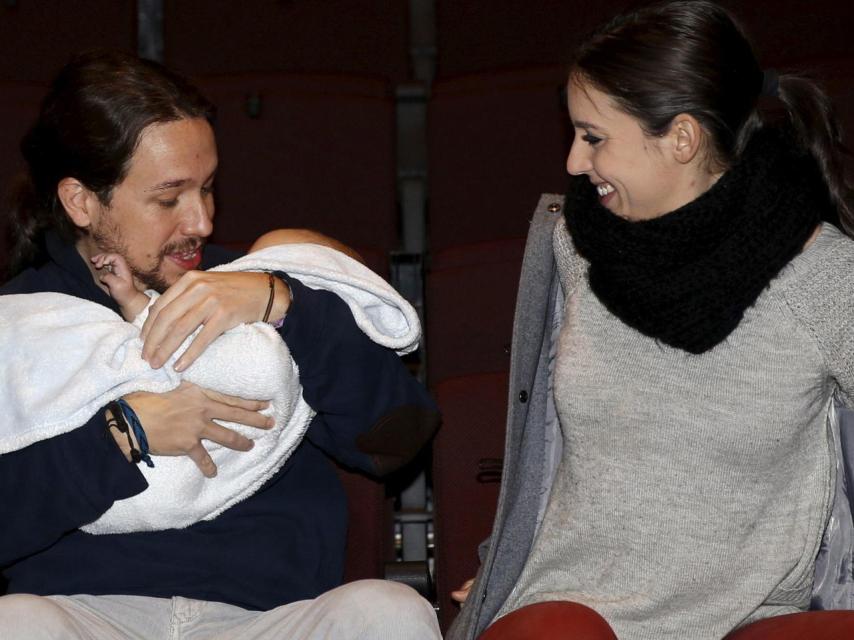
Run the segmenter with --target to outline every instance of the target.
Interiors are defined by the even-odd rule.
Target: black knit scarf
[[[800,252],[820,220],[836,217],[816,161],[805,152],[797,151],[791,137],[779,131],[768,129],[756,133],[739,161],[724,174],[713,187],[689,204],[655,219],[632,222],[619,217],[600,204],[595,189],[586,176],[571,178],[564,210],[568,228],[578,252],[590,262],[589,279],[592,291],[611,312],[630,326],[669,345],[694,354],[703,353],[721,342],[736,328],[747,309],[785,265]]]

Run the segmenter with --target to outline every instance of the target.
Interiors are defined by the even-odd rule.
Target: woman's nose
[[[583,146],[576,141],[574,141],[570,149],[566,162],[566,170],[571,175],[579,175],[590,171],[591,169],[589,154],[585,153]]]

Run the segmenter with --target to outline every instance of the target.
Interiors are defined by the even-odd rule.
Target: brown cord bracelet
[[[269,292],[269,296],[266,309],[262,321],[267,324],[271,312],[275,296],[275,282],[274,275],[270,272],[268,272]]]

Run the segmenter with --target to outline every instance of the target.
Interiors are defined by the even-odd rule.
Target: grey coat
[[[542,196],[533,218],[527,241],[520,282],[513,331],[506,444],[501,489],[490,544],[482,546],[482,564],[465,605],[446,636],[448,640],[474,639],[491,621],[509,594],[522,570],[533,543],[540,503],[530,497],[540,495],[547,470],[546,460],[548,384],[547,358],[552,337],[552,323],[560,286],[552,248],[553,227],[561,217],[562,196]]]
[[[534,542],[538,521],[544,508],[561,444],[549,391],[549,359],[560,321],[563,302],[552,245],[555,224],[562,218],[563,196],[545,194],[541,198],[532,219],[523,262],[513,330],[506,443],[501,489],[491,537],[480,547],[481,567],[464,606],[446,636],[446,640],[473,640],[489,625],[507,598],[521,573]],[[849,427],[843,414],[841,437],[838,421],[834,420],[840,463],[833,511],[817,565],[813,602],[815,608],[854,608],[854,529],[847,492],[846,475],[850,478],[854,456],[854,437],[845,434],[854,431],[854,419]]]

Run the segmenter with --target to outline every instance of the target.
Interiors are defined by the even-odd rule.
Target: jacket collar
[[[81,296],[110,308],[118,313],[119,309],[117,304],[95,281],[91,272],[74,244],[65,242],[54,230],[48,230],[45,236],[45,245],[50,260],[58,266],[60,270],[80,288]]]

